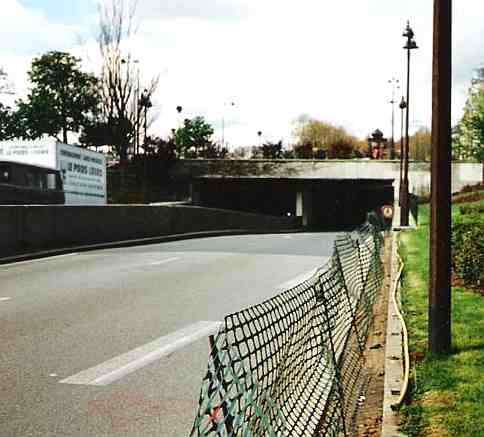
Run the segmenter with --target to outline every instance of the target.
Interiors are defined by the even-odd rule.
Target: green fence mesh
[[[365,390],[366,380],[363,369],[363,349],[372,320],[372,308],[383,279],[383,271],[380,254],[383,242],[379,222],[373,218],[356,231],[340,235],[335,242],[334,252],[327,264],[322,267],[308,280],[260,304],[227,316],[218,335],[211,339],[211,352],[206,375],[202,382],[199,404],[191,435],[197,437],[348,436],[353,435],[359,400]]]

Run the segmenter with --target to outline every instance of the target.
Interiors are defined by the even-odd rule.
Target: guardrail
[[[211,339],[211,350],[207,372],[200,391],[199,406],[191,433],[192,437],[225,436],[348,436],[353,435],[358,405],[365,390],[366,380],[363,368],[363,349],[373,317],[372,311],[374,300],[383,282],[383,270],[380,256],[383,240],[378,219],[373,217],[355,232],[343,234],[335,241],[333,257],[308,280],[260,304],[227,316],[217,336]]]

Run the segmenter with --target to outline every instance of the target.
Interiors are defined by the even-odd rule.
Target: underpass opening
[[[223,177],[203,176],[192,180],[192,201],[195,205],[271,215],[298,217],[299,224],[308,229],[325,231],[350,229],[365,222],[367,213],[373,211],[379,213],[382,205],[393,205],[394,197],[393,179],[317,179],[250,177]]]

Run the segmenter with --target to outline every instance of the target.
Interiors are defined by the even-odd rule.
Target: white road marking
[[[181,259],[178,257],[174,257],[172,258],[171,258],[155,262],[150,263],[149,265],[153,266],[160,265],[174,261]]]
[[[13,298],[9,297],[0,297],[0,302],[7,301],[11,300]]]
[[[33,260],[21,261],[9,264],[5,264],[0,266],[1,268],[6,269],[23,265],[54,260],[61,258],[75,256],[79,255],[79,253],[70,253],[68,254],[58,255],[49,257],[34,259]]]
[[[205,337],[216,334],[220,327],[222,322],[216,321],[201,321],[172,333],[118,356],[104,362],[60,381],[60,383],[73,384],[103,386],[107,385],[187,345]]]

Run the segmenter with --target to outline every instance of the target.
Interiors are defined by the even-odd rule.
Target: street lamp
[[[183,127],[182,117],[181,114],[183,110],[183,108],[181,105],[177,105],[176,108],[177,114],[176,129],[179,129]]]
[[[259,138],[259,149],[261,146],[261,139],[262,131],[258,131],[257,134]]]
[[[399,205],[401,205],[402,192],[403,176],[403,163],[404,149],[403,136],[404,116],[404,112],[407,106],[407,105],[403,96],[402,95],[401,103],[400,101],[399,107],[401,110],[401,125],[400,148],[400,175],[399,182],[400,180],[399,187]]]
[[[387,82],[392,85],[392,98],[390,102],[392,105],[392,132],[390,148],[390,158],[391,160],[395,159],[395,152],[394,131],[394,114],[395,92],[395,87],[400,90],[399,81],[399,80],[393,78]]]
[[[135,94],[134,103],[135,133],[135,137],[134,146],[136,155],[139,155],[139,106],[135,103],[139,101],[140,85],[140,71],[139,60],[134,60],[133,63],[137,64],[137,81]]]
[[[132,62],[137,65],[137,74],[136,87],[134,91],[134,97],[132,103],[133,131],[133,156],[139,154],[139,117],[138,104],[139,100],[140,80],[140,75],[139,60],[135,59]],[[131,55],[127,58],[129,59],[121,58],[120,62],[123,67],[126,67],[126,88],[129,89],[129,94],[126,95],[130,98],[132,89],[131,75]],[[122,84],[123,79],[121,75],[120,78],[121,84],[119,85],[125,87]]]
[[[139,100],[138,104],[139,108],[144,108],[144,143],[143,141],[144,149],[144,153],[146,156],[147,138],[147,112],[148,108],[152,107],[151,96],[147,89],[144,89],[144,90]]]
[[[409,151],[409,114],[410,102],[409,98],[410,82],[410,51],[418,48],[418,47],[414,39],[414,33],[410,26],[409,22],[407,22],[407,26],[402,36],[408,39],[403,49],[407,50],[407,90],[406,103],[407,107],[406,114],[405,150],[404,157],[404,167],[402,185],[401,212],[401,226],[408,226],[409,222],[409,204],[408,181]]]
[[[222,116],[222,149],[224,148],[225,144],[225,132],[224,134],[225,128],[225,108],[227,105],[231,106],[235,106],[235,103],[233,102],[227,102],[229,103],[224,103],[224,108]]]
[[[147,112],[148,108],[152,107],[151,96],[147,89],[145,89],[142,94],[138,102],[138,108],[144,108],[144,140],[143,144],[144,154],[143,160],[144,178],[143,185],[144,201],[147,202],[148,200],[148,196],[147,163]],[[139,115],[139,109],[138,112]]]

